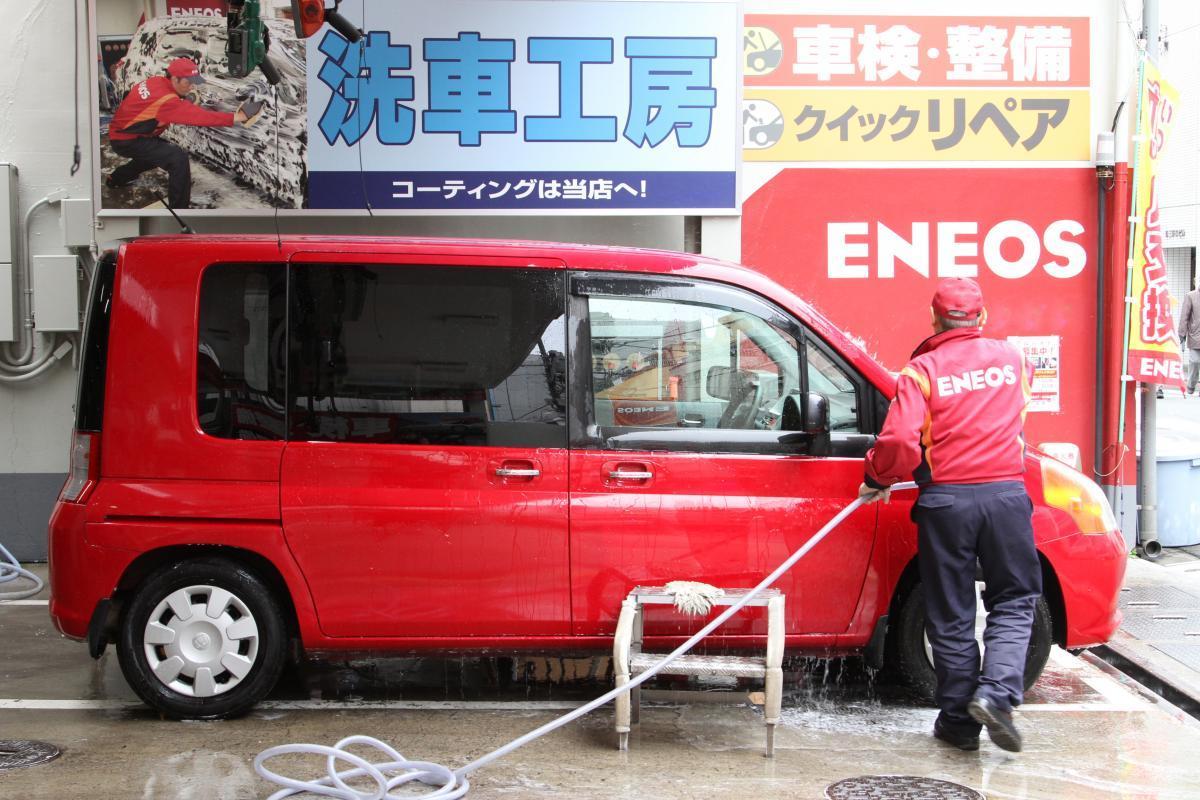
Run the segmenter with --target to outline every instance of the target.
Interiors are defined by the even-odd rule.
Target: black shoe
[[[978,733],[970,734],[956,730],[949,726],[942,724],[941,719],[935,720],[933,733],[934,737],[963,751],[978,751],[980,742]]]
[[[986,698],[977,697],[968,704],[967,711],[972,718],[986,727],[990,738],[996,745],[1005,750],[1012,752],[1020,752],[1022,748],[1022,738],[1014,723],[1010,712],[1002,711]]]

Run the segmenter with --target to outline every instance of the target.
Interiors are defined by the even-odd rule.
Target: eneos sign
[[[1029,441],[1089,441],[1093,384],[1096,299],[1094,170],[1084,167],[1045,169],[982,168],[960,169],[921,169],[790,168],[781,171],[744,201],[742,260],[814,304],[891,370],[900,370],[918,344],[930,334],[929,302],[939,278],[968,277],[980,281],[989,315],[987,333],[995,338],[1052,336],[1061,338],[1061,399],[1055,410],[1031,414],[1025,423]]]
[[[1058,219],[1039,230],[1023,220],[1008,218],[982,231],[978,222],[921,221],[911,223],[908,233],[896,231],[883,222],[831,222],[827,224],[827,276],[835,279],[876,278],[894,278],[899,267],[905,267],[926,278],[977,278],[985,270],[1003,278],[1014,279],[1024,278],[1038,268],[1052,277],[1065,279],[1080,275],[1086,264],[1087,252],[1077,238],[1084,232],[1084,225],[1076,219]]]

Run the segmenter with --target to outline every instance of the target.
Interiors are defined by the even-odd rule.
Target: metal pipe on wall
[[[1148,558],[1157,558],[1161,551],[1157,533],[1157,447],[1156,433],[1157,415],[1157,385],[1145,383],[1141,387],[1141,450],[1138,474],[1138,553]],[[1159,0],[1143,0],[1143,37],[1145,41],[1146,58],[1157,59],[1159,53]]]
[[[1107,193],[1110,189],[1109,181],[1113,180],[1115,165],[1115,136],[1111,133],[1106,135],[1102,133],[1097,141],[1096,160],[1098,190],[1097,195],[1097,260],[1095,367],[1094,389],[1095,393],[1093,461],[1094,479],[1099,482],[1104,474],[1103,457],[1105,421],[1104,417],[1105,401],[1104,361],[1105,351],[1105,274],[1107,270],[1105,255]]]

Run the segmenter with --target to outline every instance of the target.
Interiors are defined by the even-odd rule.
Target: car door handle
[[[517,468],[501,467],[496,469],[494,474],[499,477],[508,478],[534,478],[540,476],[540,470],[535,468]]]
[[[611,480],[650,480],[653,476],[653,472],[647,471],[620,470],[612,470],[607,474]]]

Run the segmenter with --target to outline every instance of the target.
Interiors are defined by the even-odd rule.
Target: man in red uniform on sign
[[[114,152],[131,160],[115,169],[105,183],[111,188],[125,186],[149,169],[160,167],[168,172],[168,203],[173,208],[189,208],[191,182],[189,156],[182,148],[161,138],[163,131],[171,124],[213,127],[228,127],[247,121],[247,113],[241,108],[234,112],[218,112],[201,108],[184,98],[195,86],[205,82],[195,62],[186,58],[177,58],[170,63],[164,75],[151,77],[134,85],[116,111],[110,123],[109,138]]]
[[[868,502],[888,498],[890,485],[913,478],[921,491],[911,514],[918,527],[918,558],[927,612],[926,629],[933,653],[940,713],[934,725],[934,737],[965,750],[978,750],[980,726],[986,726],[991,740],[1004,750],[1020,751],[1022,739],[1012,720],[1012,709],[1023,700],[1024,669],[1037,599],[1042,591],[1040,566],[1032,534],[1032,504],[1023,483],[1024,462],[1023,419],[1031,394],[1030,375],[1021,350],[1006,342],[981,336],[986,315],[981,290],[972,279],[941,280],[932,301],[933,335],[922,343],[897,379],[896,394],[875,447],[867,454],[861,496]],[[988,612],[982,669],[975,633],[977,560],[984,576],[983,602]]]

